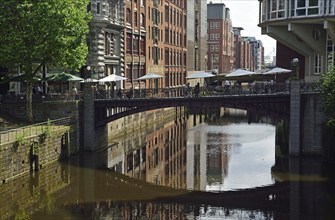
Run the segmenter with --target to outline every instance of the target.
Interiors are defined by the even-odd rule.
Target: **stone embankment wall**
[[[50,131],[46,132],[42,130],[39,126],[33,126],[30,128],[32,132],[28,133],[23,131],[22,132],[18,129],[11,134],[9,130],[7,134],[1,133],[0,150],[0,185],[7,182],[9,180],[17,177],[25,173],[33,172],[42,168],[62,158],[68,157],[77,151],[76,141],[71,141],[76,139],[76,133],[73,125],[50,125]]]
[[[60,195],[62,195],[61,191],[66,189],[71,182],[70,168],[70,164],[52,163],[38,172],[19,176],[15,181],[10,181],[4,184],[0,185],[0,219],[30,219],[29,216],[35,211],[42,208],[43,210],[45,206],[48,210],[52,210],[55,202],[55,192]],[[53,196],[49,195],[53,194]]]

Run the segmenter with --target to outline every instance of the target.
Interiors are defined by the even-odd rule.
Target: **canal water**
[[[61,161],[43,169],[39,173],[21,177],[14,181],[0,186],[0,213],[3,219],[178,219],[328,219],[335,219],[335,197],[334,174],[326,169],[323,162],[318,158],[293,159],[275,157],[276,148],[276,127],[274,122],[269,119],[260,117],[252,117],[244,111],[230,109],[225,111],[215,110],[205,115],[193,114],[177,114],[165,120],[161,119],[152,126],[145,126],[112,139],[110,147],[93,154],[79,155],[68,161]]]

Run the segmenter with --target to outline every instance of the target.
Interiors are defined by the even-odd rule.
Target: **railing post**
[[[290,83],[290,115],[289,136],[289,155],[292,156],[300,156],[300,104],[300,80],[291,80]]]
[[[83,110],[84,116],[82,120],[83,128],[84,132],[83,137],[83,146],[85,151],[93,151],[95,147],[95,127],[94,122],[95,124],[94,118],[95,120],[94,103],[95,96],[91,83],[84,83],[84,106]]]

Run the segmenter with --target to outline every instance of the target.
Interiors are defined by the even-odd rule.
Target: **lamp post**
[[[291,61],[291,67],[293,75],[294,80],[295,79],[299,79],[299,59],[297,58],[293,58]]]
[[[98,78],[100,79],[104,77],[104,68],[103,67],[99,67],[98,70]]]

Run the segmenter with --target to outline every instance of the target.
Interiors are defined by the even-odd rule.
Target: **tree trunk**
[[[26,88],[26,92],[25,90],[26,96],[26,118],[29,123],[32,123],[33,121],[33,117],[32,100],[32,89],[33,85],[32,81],[33,79],[32,64],[28,65],[27,64],[25,69],[24,67],[25,74],[27,75]]]
[[[26,87],[26,113],[27,121],[30,123],[34,122],[33,121],[33,117],[32,100],[32,82],[28,81],[27,80]]]

